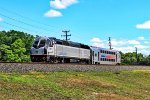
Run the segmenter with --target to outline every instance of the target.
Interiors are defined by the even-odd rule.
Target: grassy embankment
[[[52,72],[48,73],[34,72],[24,74],[10,73],[0,73],[0,99],[23,99],[27,100],[31,99],[38,100],[47,100],[51,99],[55,100],[59,99],[64,99],[69,100],[67,99],[92,100],[90,99],[98,100],[96,99],[105,100],[132,100],[136,99],[145,100],[149,100],[150,98],[150,70],[148,71],[133,71],[111,72]]]

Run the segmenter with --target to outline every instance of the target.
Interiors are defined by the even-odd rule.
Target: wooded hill
[[[30,49],[32,45],[33,41],[35,37],[33,35],[26,33],[13,30],[9,30],[11,31],[0,31],[0,61],[7,62],[30,62]],[[133,53],[127,53],[125,54],[121,53],[122,57],[122,64],[139,64],[146,65],[150,64],[150,54],[148,57],[144,57],[144,55],[140,53],[138,54],[138,58],[136,58],[136,54],[135,52]]]

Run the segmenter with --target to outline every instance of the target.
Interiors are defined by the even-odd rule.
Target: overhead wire
[[[7,18],[20,23],[27,25],[31,27],[33,27],[37,29],[41,29],[45,31],[45,30],[53,32],[51,31],[53,30],[50,30],[37,26],[30,24],[27,23],[14,18],[9,17],[1,13],[0,14],[0,15]],[[30,18],[17,13],[6,9],[1,7],[0,8],[0,9],[5,10],[3,11],[9,12],[18,16],[22,18],[30,20],[35,22],[39,24],[39,23],[43,25],[53,27],[54,29],[54,26],[48,25],[44,23],[42,23],[38,21],[34,20]],[[16,25],[15,25],[5,22],[6,24],[16,27],[21,28],[25,30],[30,30]],[[76,34],[72,34],[74,35],[78,38],[80,38],[82,37]],[[86,36],[87,38],[87,35]]]
[[[16,15],[21,17],[22,18],[30,20],[35,22],[39,24],[39,23],[43,25],[48,26],[55,28],[56,26],[49,25],[41,22],[39,21],[33,20],[33,19],[22,15],[13,11],[11,11],[2,7],[0,7],[0,9],[5,10],[3,11],[9,12]],[[76,36],[78,37],[77,34]],[[24,24],[26,24],[25,22]],[[7,16],[6,15],[6,17],[7,17]],[[13,20],[14,20],[14,19],[13,18]],[[19,20],[19,22],[20,22],[20,21]],[[80,37],[80,36],[79,35],[79,37]]]
[[[21,23],[25,25],[27,25],[34,28],[35,29],[41,30],[41,29],[45,31],[46,32],[41,32],[43,33],[47,33],[48,30],[49,33],[47,34],[52,33],[58,33],[59,30],[60,32],[60,28],[57,32],[55,29],[55,31],[51,29],[51,30],[44,28],[40,26],[41,27],[30,24],[27,23],[22,21],[15,18],[12,18],[5,15],[1,13],[0,14],[0,15],[11,20]],[[54,28],[55,27],[41,22],[39,21],[33,20],[32,18],[26,17],[22,15],[12,11],[8,10],[4,8],[0,7],[1,10],[14,14],[24,19],[27,19],[33,21],[31,22],[35,22],[39,24],[40,23],[42,25],[44,25],[48,27],[49,26]]]
[[[13,11],[6,9],[2,7],[0,7],[1,10],[14,14],[22,18],[30,20],[39,24],[39,23],[43,25],[48,26],[55,28],[57,27],[55,26],[54,26],[47,24],[44,23],[33,19],[22,15]]]
[[[0,15],[7,18],[18,22],[29,26],[33,27],[37,29],[41,29],[45,31],[45,30],[50,31],[52,30],[44,29],[44,28],[33,25],[26,23],[17,19],[9,17],[1,13],[0,14]]]
[[[3,21],[3,23],[8,25],[11,26],[25,30],[30,32],[39,33],[37,32],[32,30],[19,26],[9,23],[5,21]]]
[[[5,27],[7,26],[0,25],[0,31],[7,31],[7,28],[9,31],[10,27]],[[3,29],[4,27],[5,29],[6,30]]]

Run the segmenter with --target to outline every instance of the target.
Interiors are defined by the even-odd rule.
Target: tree
[[[149,65],[150,63],[150,55],[146,57],[144,57],[144,55],[140,53],[138,53],[137,57],[139,58],[136,58],[136,53],[134,52],[132,53],[124,53],[126,54],[122,53],[121,54],[122,64],[126,64],[130,65],[134,64],[145,65]],[[137,64],[137,62],[138,62],[138,63]]]
[[[30,49],[32,45],[34,38],[34,36],[26,33],[13,30],[9,30],[11,31],[0,31],[0,61],[15,62],[19,62],[30,61],[30,55],[29,57],[30,51]]]
[[[7,50],[10,50],[10,46],[4,45],[6,44],[1,44],[0,47],[0,60],[2,61],[6,60],[7,56],[6,58],[7,52]]]

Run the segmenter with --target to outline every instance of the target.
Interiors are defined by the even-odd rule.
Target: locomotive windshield
[[[37,46],[39,42],[39,38],[35,40],[33,44],[33,47],[36,48],[37,48]]]
[[[47,40],[43,39],[42,40],[41,39],[38,47],[44,47],[46,42],[46,41]]]
[[[46,42],[46,39],[42,39],[38,38],[34,41],[33,46],[35,48],[37,48],[44,47]]]

